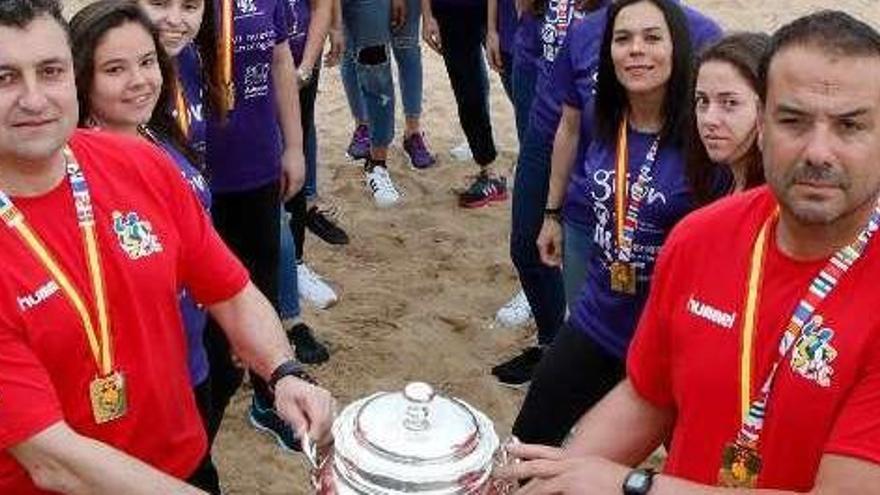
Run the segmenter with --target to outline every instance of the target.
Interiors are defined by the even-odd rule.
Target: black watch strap
[[[314,379],[307,374],[303,365],[294,359],[291,358],[279,364],[271,374],[268,383],[269,388],[273,391],[278,381],[287,376],[293,376],[297,378],[302,379],[310,383],[314,383]]]
[[[558,222],[562,222],[562,208],[544,208],[544,216],[552,219]]]
[[[653,479],[656,474],[656,471],[652,469],[635,469],[630,472],[625,479],[622,487],[624,495],[647,495],[652,487]]]

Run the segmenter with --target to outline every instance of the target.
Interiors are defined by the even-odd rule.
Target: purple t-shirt
[[[549,72],[558,53],[563,44],[572,22],[583,17],[584,13],[576,9],[577,0],[549,0],[542,18],[536,17],[528,12],[523,12],[520,28],[517,32],[515,50],[517,64],[532,63],[540,74]]]
[[[193,44],[188,44],[177,56],[178,75],[186,102],[189,118],[188,144],[199,156],[203,161],[205,157],[207,124],[205,118],[203,103],[203,88],[201,82],[201,66],[198,53]]]
[[[191,383],[194,387],[200,384],[208,377],[209,369],[209,362],[203,342],[204,333],[207,320],[206,311],[197,304],[186,288],[182,288],[178,295],[180,308],[188,345],[188,367]],[[207,183],[199,171],[174,146],[162,141],[161,146],[170,156],[179,169],[183,178],[190,186],[207,212],[211,206],[211,194]]]
[[[236,93],[235,105],[224,124],[210,118],[207,128],[207,145],[206,162],[212,191],[216,193],[253,190],[279,180],[281,168],[280,160],[282,145],[272,73],[273,52],[276,45],[287,42],[288,33],[285,0],[237,0],[234,4],[234,78]]]
[[[648,192],[641,205],[633,248],[633,261],[637,268],[637,293],[633,295],[620,294],[610,289],[609,264],[616,258],[615,191],[615,144],[608,145],[603,140],[592,140],[584,154],[583,175],[587,179],[578,184],[589,205],[589,211],[580,212],[591,225],[587,232],[592,237],[593,245],[587,256],[585,285],[571,306],[570,326],[587,334],[606,351],[618,357],[623,357],[647,297],[649,284],[656,257],[669,232],[676,223],[693,208],[692,199],[685,173],[685,160],[679,147],[665,145],[661,146],[651,174],[653,179],[648,186]],[[628,134],[629,163],[627,168],[630,186],[638,175],[655,136],[630,130]]]
[[[515,0],[498,0],[497,21],[497,26],[500,43],[500,50],[505,53],[512,54],[515,46],[515,38],[518,22],[515,4]]]
[[[569,36],[568,62],[557,61],[551,84],[558,100],[581,110],[582,124],[579,160],[573,169],[564,205],[564,215],[566,223],[585,230],[592,236],[594,249],[587,253],[586,283],[571,307],[569,326],[586,334],[606,351],[620,358],[624,357],[649,291],[650,283],[657,254],[671,228],[694,207],[685,174],[685,160],[679,147],[662,145],[653,170],[653,178],[642,206],[634,241],[634,258],[638,272],[637,294],[631,296],[613,292],[610,287],[609,266],[615,251],[614,172],[616,152],[614,145],[592,139],[593,92],[598,66],[598,54],[607,18],[606,7],[583,21],[584,25],[573,30]],[[688,19],[694,46],[698,49],[720,37],[722,32],[716,23],[692,9],[682,5]],[[628,134],[628,184],[632,183],[644,161],[653,137],[630,130]]]
[[[289,33],[289,41],[294,60],[297,66],[301,64],[306,43],[311,16],[310,0],[287,0],[289,5],[287,22]]]

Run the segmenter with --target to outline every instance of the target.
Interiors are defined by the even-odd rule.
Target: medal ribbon
[[[751,364],[752,344],[756,327],[756,314],[769,226],[776,217],[776,213],[766,220],[759,233],[752,252],[743,325],[741,356],[741,390],[742,424],[737,436],[737,443],[753,448],[757,447],[764,424],[765,413],[776,375],[780,365],[801,337],[803,328],[812,319],[817,307],[836,287],[840,280],[862,255],[873,235],[880,226],[880,202],[878,202],[867,224],[852,243],[842,248],[830,257],[826,265],[812,281],[805,295],[796,306],[778,346],[778,356],[765,379],[756,399],[750,402]]]
[[[227,112],[233,109],[235,102],[235,90],[233,70],[234,36],[234,25],[233,0],[219,0],[220,6],[219,25],[219,38],[217,46],[217,69],[218,73],[216,74],[219,90],[223,92],[223,96],[225,108],[223,110]]]
[[[82,296],[41,239],[28,225],[25,218],[5,192],[0,191],[0,214],[8,228],[15,230],[27,246],[44,266],[67,297],[81,318],[93,356],[102,376],[109,376],[114,371],[110,349],[110,333],[105,286],[102,272],[92,205],[87,183],[80,167],[69,148],[65,148],[63,152],[67,177],[71,188],[78,219],[78,223],[83,235],[84,249],[97,312],[99,336],[95,329],[92,317]]]
[[[186,98],[180,81],[177,81],[174,85],[174,104],[175,118],[178,126],[184,137],[189,138],[191,125]]]
[[[631,261],[635,234],[638,223],[638,216],[642,202],[648,191],[648,186],[652,179],[651,171],[656,161],[660,140],[659,136],[655,138],[648,151],[637,178],[630,188],[629,195],[627,193],[628,141],[627,134],[628,120],[625,116],[621,122],[619,129],[616,155],[615,196],[615,216],[617,231],[617,259],[622,262],[627,263]]]

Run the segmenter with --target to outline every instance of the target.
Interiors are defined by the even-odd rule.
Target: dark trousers
[[[510,255],[533,313],[538,331],[538,343],[544,345],[550,344],[564,320],[566,306],[563,278],[560,268],[547,266],[541,261],[536,242],[544,220],[543,211],[546,205],[550,174],[550,158],[552,151],[552,143],[534,129],[528,129],[524,140],[521,144],[515,176],[512,206],[510,244]],[[515,92],[515,100],[520,97]]]
[[[464,132],[476,163],[482,167],[491,164],[497,156],[492,130],[489,107],[489,82],[483,49],[486,27],[486,10],[484,5],[471,7],[461,6],[436,6],[433,13],[439,26],[444,61],[456,101],[460,125]]]
[[[302,87],[299,91],[299,97],[303,138],[303,150],[304,156],[316,150],[310,150],[307,144],[311,134],[315,131],[314,121],[315,111],[315,105],[318,89],[318,83],[320,67],[316,67],[313,77],[309,85]],[[302,259],[306,224],[307,200],[305,187],[284,204],[285,210],[291,214],[289,225],[294,241],[296,258],[297,262]]]
[[[625,377],[625,366],[622,360],[605,352],[583,333],[570,327],[566,324],[561,329],[549,350],[544,355],[534,374],[528,393],[513,427],[513,434],[522,442],[559,446],[582,415],[599,401]]]
[[[229,193],[213,193],[212,214],[214,225],[221,236],[249,271],[252,281],[276,308],[278,297],[278,271],[280,240],[280,210],[279,205],[280,183],[275,182],[253,190]],[[212,443],[219,429],[226,407],[243,380],[243,371],[233,363],[230,346],[223,330],[210,318],[205,335],[205,344],[210,366],[212,411],[208,429],[209,442]],[[265,381],[252,372],[251,375],[255,397],[264,404],[271,405],[273,400]]]
[[[219,482],[219,475],[213,463],[210,446],[200,464],[190,477],[188,483],[213,495],[221,495],[221,490]],[[194,388],[193,391],[203,424],[207,432],[212,410],[211,401],[211,384],[210,377]]]

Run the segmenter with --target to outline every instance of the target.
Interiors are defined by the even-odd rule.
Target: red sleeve
[[[153,148],[154,159],[163,162],[157,169],[162,170],[164,180],[167,185],[168,211],[173,212],[173,217],[181,242],[178,260],[178,285],[188,289],[198,303],[208,305],[231,298],[243,289],[249,280],[248,272],[220,237],[212,225],[209,217],[188,184],[183,180],[177,168],[170,160],[167,154],[157,148]]]
[[[53,424],[63,420],[63,414],[52,383],[46,370],[18,332],[14,331],[3,325],[0,329],[0,451],[3,451],[37,434]]]
[[[849,397],[841,409],[825,447],[825,453],[853,457],[880,464],[880,344],[876,344],[867,359],[865,369],[860,379],[850,391]]]
[[[671,314],[667,299],[670,294],[671,268],[674,263],[675,253],[674,231],[661,250],[654,272],[650,293],[629,349],[627,359],[627,375],[637,393],[645,399],[658,407],[670,407],[674,402],[671,379],[672,373],[671,364],[670,327],[667,316]]]

